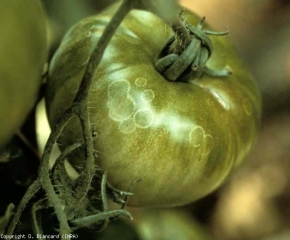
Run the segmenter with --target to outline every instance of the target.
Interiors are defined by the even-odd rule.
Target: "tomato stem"
[[[227,69],[217,70],[206,68],[206,64],[213,51],[213,46],[211,40],[207,35],[216,35],[220,36],[227,35],[229,31],[217,32],[205,30],[202,29],[205,17],[202,18],[196,27],[193,26],[184,19],[182,15],[184,11],[183,9],[179,15],[180,20],[180,27],[172,27],[173,31],[175,31],[175,38],[170,40],[165,46],[160,58],[156,61],[155,66],[156,70],[160,72],[168,81],[178,81],[189,82],[202,76],[203,73],[207,74],[213,77],[225,77],[231,74],[231,70]]]
[[[13,216],[8,226],[6,233],[8,235],[12,235],[17,224],[18,223],[22,213],[31,199],[40,189],[41,188],[39,180],[35,180],[28,188],[21,200],[16,209],[16,211]]]

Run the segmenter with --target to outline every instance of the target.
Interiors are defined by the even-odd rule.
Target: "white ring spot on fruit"
[[[191,130],[189,136],[190,140],[190,144],[191,142],[195,148],[199,148],[201,144],[203,139],[204,131],[202,127],[198,126],[195,127]]]
[[[135,129],[135,124],[132,118],[128,119],[119,123],[119,130],[124,133],[130,133],[134,131]]]
[[[108,102],[109,108],[109,115],[113,120],[118,121],[122,121],[128,119],[133,113],[135,108],[134,103],[134,101],[130,98],[126,98],[122,99],[121,98],[117,99],[113,99]]]
[[[140,77],[136,79],[135,82],[136,86],[137,86],[141,87],[146,86],[147,82],[147,79],[143,77]]]
[[[210,134],[206,134],[203,139],[204,148],[203,146],[202,150],[203,149],[201,153],[203,155],[208,155],[211,151],[213,148],[214,143],[213,140],[212,136]]]
[[[142,94],[142,99],[147,102],[151,101],[153,100],[155,96],[153,91],[148,89],[148,90],[143,91]]]
[[[152,111],[153,110],[147,109],[140,109],[135,113],[133,118],[135,123],[137,127],[142,128],[146,128],[150,127],[153,121],[154,115]]]
[[[191,142],[195,148],[198,148],[202,156],[203,155],[208,155],[211,151],[213,147],[214,142],[212,137],[210,134],[206,134],[204,130],[201,126],[195,126],[190,132],[189,136],[190,140],[190,144]]]
[[[243,105],[244,113],[245,111],[246,115],[251,116],[253,111],[252,108],[252,106],[249,100],[248,99],[244,99],[242,105]]]
[[[108,94],[109,98],[113,98],[124,97],[126,96],[127,97],[129,96],[130,86],[130,82],[127,80],[118,80],[120,81],[115,81],[111,83],[108,87]]]
[[[130,88],[130,83],[126,80],[122,80],[111,83],[108,88],[108,100],[107,105],[109,109],[109,115],[113,120],[118,121],[123,121],[129,118],[134,113],[135,107],[135,103],[129,94]]]

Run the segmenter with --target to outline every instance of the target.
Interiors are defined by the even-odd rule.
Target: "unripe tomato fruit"
[[[0,0],[0,30],[1,34],[0,41],[0,147],[7,143],[12,136],[19,128],[31,110],[37,98],[37,94],[42,80],[41,74],[46,60],[48,50],[47,47],[47,38],[46,19],[44,13],[38,0],[23,1],[13,0]]]
[[[126,190],[133,181],[139,178],[144,180],[134,185],[134,195],[129,200],[129,205],[147,207],[183,205],[202,197],[216,189],[225,179],[233,168],[242,162],[255,141],[260,119],[260,96],[255,83],[226,37],[212,37],[214,52],[208,63],[209,67],[218,69],[229,65],[234,75],[223,78],[203,77],[190,83],[180,82],[169,82],[155,70],[154,64],[166,43],[174,34],[170,27],[155,15],[145,11],[133,10],[125,19],[111,40],[100,65],[95,73],[89,96],[89,111],[92,130],[98,134],[93,146],[98,152],[97,165],[108,172],[108,182],[117,189]],[[54,125],[63,112],[72,102],[77,91],[94,44],[98,40],[117,7],[112,7],[97,15],[83,20],[69,30],[52,60],[49,72],[49,84],[46,98],[50,124]],[[75,117],[65,128],[61,136],[61,148],[82,139],[80,124]],[[185,18],[195,26],[201,20],[196,14],[185,12]],[[83,158],[80,153],[73,156],[70,160],[74,166],[82,166]]]

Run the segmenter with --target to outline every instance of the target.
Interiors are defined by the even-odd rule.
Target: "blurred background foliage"
[[[243,1],[221,0],[180,0],[181,5],[192,10],[202,16],[206,16],[208,22],[217,30],[224,30],[227,26],[230,31],[229,37],[253,74],[261,91],[263,99],[263,116],[259,138],[248,159],[229,179],[219,190],[193,204],[175,209],[165,210],[129,209],[135,220],[131,222],[119,220],[111,223],[105,231],[98,234],[83,231],[79,232],[81,239],[106,239],[181,240],[207,239],[228,240],[290,240],[290,94],[290,1],[284,0],[247,0]],[[115,0],[43,0],[49,21],[49,41],[51,46],[50,57],[55,51],[62,37],[68,28],[82,18],[97,13]],[[42,103],[38,110],[37,128],[38,142],[42,148],[49,132]]]

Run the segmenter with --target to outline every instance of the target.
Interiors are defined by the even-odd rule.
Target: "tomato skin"
[[[40,1],[36,0],[25,1],[9,0],[0,0],[0,30],[1,34],[0,41],[0,131],[0,148],[6,144],[22,125],[25,119],[34,106],[38,96],[38,90],[41,84],[43,67],[46,61],[48,51],[47,40],[46,17],[41,6]]]
[[[143,207],[166,207],[187,204],[210,193],[220,185],[234,168],[244,160],[255,140],[259,126],[261,105],[260,96],[255,83],[226,37],[212,37],[214,52],[207,66],[214,68],[222,68],[229,65],[234,74],[226,78],[216,78],[205,76],[190,83],[168,81],[154,69],[154,64],[167,41],[173,34],[172,30],[161,20],[149,12],[133,10],[124,20],[107,47],[102,61],[95,74],[89,97],[89,110],[92,129],[98,135],[94,147],[98,152],[97,165],[108,172],[108,180],[111,185],[125,191],[133,181],[139,178],[144,180],[135,185],[134,194],[129,201],[129,205]],[[54,125],[63,112],[72,102],[82,78],[86,64],[93,49],[93,43],[98,40],[116,8],[114,7],[96,16],[85,19],[70,29],[52,60],[49,72],[49,84],[46,98],[50,124]],[[61,142],[63,147],[82,139],[81,130],[78,120],[74,119],[66,127],[61,136]],[[74,166],[81,166],[82,160],[81,152],[70,159]],[[186,12],[188,21],[195,25],[199,22],[200,18],[193,14]]]

